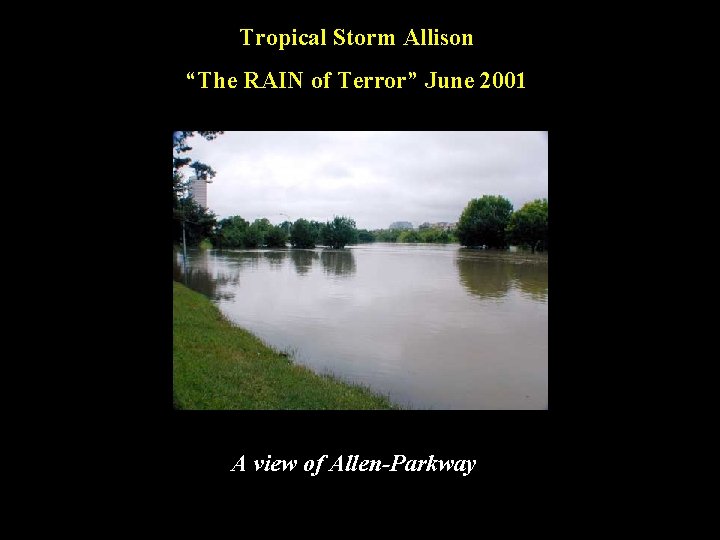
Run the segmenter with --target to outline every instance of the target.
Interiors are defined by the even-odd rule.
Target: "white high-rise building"
[[[189,189],[190,195],[198,204],[204,208],[207,208],[207,182],[199,179],[194,175],[190,177],[190,184]]]

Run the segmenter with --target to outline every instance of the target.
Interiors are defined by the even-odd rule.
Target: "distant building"
[[[397,229],[401,230],[404,229],[412,229],[413,227],[411,222],[403,221],[396,221],[398,222],[393,222],[389,227],[389,229]]]
[[[191,197],[202,207],[207,209],[207,182],[199,179],[194,175],[190,177],[190,181],[189,192]]]
[[[457,225],[457,223],[455,222],[438,222],[434,224],[433,223],[432,227],[444,230],[454,229]]]

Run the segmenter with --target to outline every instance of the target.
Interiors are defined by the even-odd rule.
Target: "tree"
[[[216,228],[216,245],[221,248],[240,248],[245,247],[245,238],[249,223],[240,216],[231,216],[220,221]]]
[[[188,184],[185,179],[182,169],[191,163],[192,159],[183,155],[193,149],[188,144],[188,139],[192,137],[197,133],[207,140],[214,140],[218,135],[223,134],[223,131],[177,131],[173,133],[173,192],[175,199],[175,203],[174,207],[177,207],[177,201],[187,192]],[[211,167],[201,162],[196,161],[191,164],[199,178],[206,181],[214,177],[216,173]]]
[[[468,247],[485,246],[492,248],[507,248],[507,238],[506,231],[513,211],[512,202],[501,196],[485,195],[480,198],[470,200],[460,217],[456,231],[461,244]]]
[[[283,229],[288,237],[289,237],[291,232],[292,224],[291,222],[286,220],[282,222],[279,226]]]
[[[315,244],[320,243],[323,237],[323,232],[325,228],[325,224],[314,220],[310,220],[310,226]]]
[[[365,229],[361,229],[359,230],[358,231],[358,242],[361,243],[370,243],[375,241],[375,238],[371,232]]]
[[[352,218],[335,216],[332,222],[327,222],[322,232],[323,236],[323,244],[334,249],[340,249],[345,247],[345,245],[357,242],[357,231],[355,222]]]
[[[542,251],[547,249],[548,245],[548,203],[547,199],[538,199],[527,203],[519,210],[513,214],[508,227],[508,232],[510,240],[518,245],[529,246],[534,254],[536,249]]]
[[[403,230],[399,236],[397,241],[401,243],[417,243],[422,241],[421,235],[418,231],[412,230]]]
[[[205,238],[211,237],[216,224],[216,219],[214,213],[198,205],[188,194],[188,184],[181,169],[191,163],[192,159],[183,155],[193,149],[187,143],[187,139],[194,136],[194,131],[175,131],[173,135],[173,174],[172,179],[173,201],[173,241],[182,242],[182,232],[184,223],[186,242],[191,245],[197,245]],[[216,175],[215,171],[208,165],[195,161],[191,166],[195,169],[197,177],[206,182]],[[224,132],[220,131],[197,131],[198,134],[207,140],[211,140]]]
[[[267,218],[260,219],[256,219],[247,229],[245,237],[245,247],[250,248],[256,248],[264,246],[266,242],[266,237],[272,226]]]
[[[267,218],[256,220],[251,224],[240,216],[231,216],[220,221],[216,228],[216,244],[222,248],[256,248],[265,246],[272,247],[286,247],[287,237],[282,226],[272,226]]]
[[[441,243],[449,243],[451,240],[449,232],[446,230],[442,230],[438,233],[436,233],[436,235],[432,242]]]
[[[446,243],[450,242],[450,238],[449,233],[445,230],[440,229],[436,228],[427,228],[419,231],[419,241],[427,243]]]
[[[282,226],[271,226],[267,232],[265,238],[265,242],[268,247],[274,247],[285,248],[288,240],[288,236]]]
[[[291,229],[290,240],[292,246],[298,248],[314,248],[316,244],[316,233],[310,222],[302,218],[295,221]]]
[[[173,238],[174,242],[178,243],[182,242],[183,221],[185,224],[185,237],[188,245],[197,245],[204,239],[213,237],[214,231],[216,224],[216,217],[214,213],[204,208],[191,198],[183,198],[178,200],[174,213],[173,228]]]

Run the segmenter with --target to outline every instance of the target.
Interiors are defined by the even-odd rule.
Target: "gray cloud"
[[[237,214],[250,221],[264,216],[276,223],[283,222],[285,213],[294,220],[301,217],[323,221],[340,214],[354,217],[359,228],[385,228],[393,221],[411,221],[416,226],[425,221],[456,221],[469,200],[484,194],[500,194],[509,198],[516,209],[532,199],[548,196],[548,138],[546,132],[289,132],[227,132],[211,142],[197,136],[190,139],[191,157],[211,165],[217,172],[214,182],[208,186],[208,205],[221,218]]]

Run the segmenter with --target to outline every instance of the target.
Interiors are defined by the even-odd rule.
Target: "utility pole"
[[[184,274],[186,277],[187,273],[187,255],[186,246],[185,225],[185,220],[184,217],[182,222],[183,244],[183,258]]]

